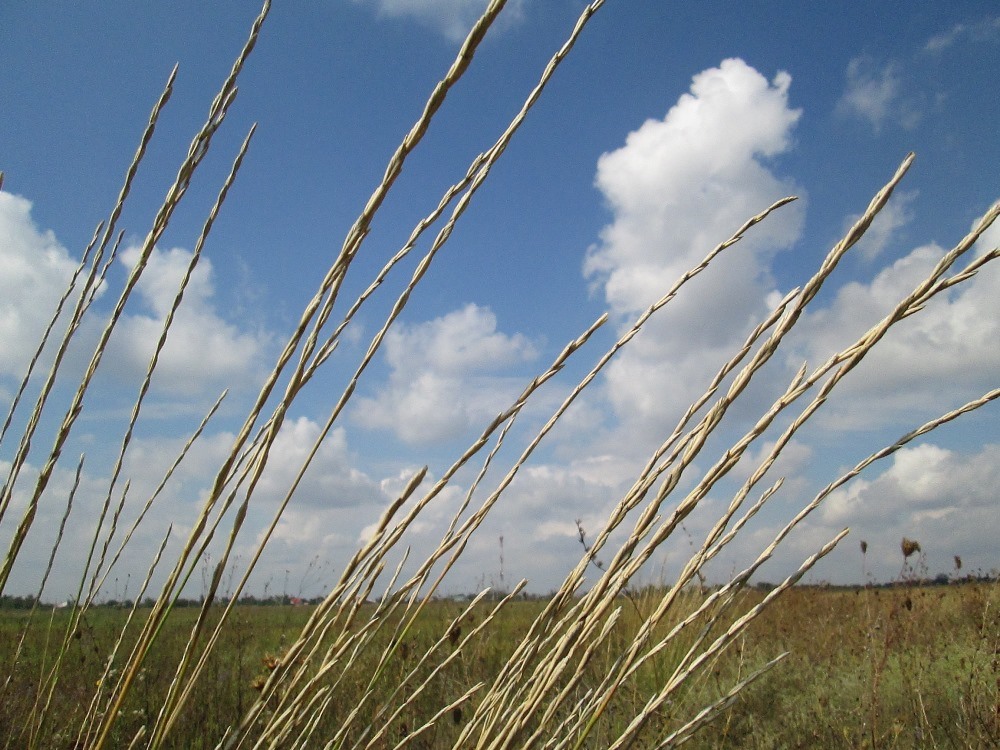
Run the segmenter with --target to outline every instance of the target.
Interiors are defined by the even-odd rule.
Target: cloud
[[[963,559],[963,573],[988,573],[995,565],[995,488],[1000,480],[1000,445],[989,443],[974,451],[951,450],[932,443],[909,445],[829,495],[818,509],[786,538],[756,576],[756,580],[779,581],[846,527],[851,534],[809,574],[807,580],[853,585],[868,578],[884,582],[899,578],[904,564],[899,544],[904,536],[919,541],[925,554],[920,575],[954,574],[954,555]],[[786,484],[765,510],[743,530],[739,541],[723,552],[710,568],[710,580],[719,580],[746,566],[757,554],[768,546],[782,526],[819,488],[795,489]],[[716,518],[722,504],[710,497],[698,508],[687,525],[699,542],[702,522]],[[867,553],[863,559],[859,549],[861,540],[866,541]]]
[[[872,260],[881,254],[894,238],[896,231],[910,223],[913,219],[912,204],[918,195],[916,191],[905,192],[901,191],[895,194],[893,200],[886,205],[877,215],[862,238],[851,251],[859,254],[867,260]],[[846,233],[862,215],[856,214],[846,218],[843,223],[842,234]]]
[[[356,548],[361,527],[379,517],[392,497],[380,481],[357,469],[343,428],[335,428],[323,442],[273,535],[250,590],[260,595],[263,582],[276,571],[290,570],[297,580],[306,574],[312,560],[318,555],[321,563],[339,570]],[[174,527],[165,561],[180,553],[179,544],[192,529],[215,475],[231,449],[234,434],[224,431],[203,434],[182,462],[132,538],[125,557],[108,581],[135,575],[147,567],[169,526]],[[231,565],[234,571],[247,563],[320,433],[320,425],[306,417],[286,420],[272,448],[266,468],[256,488]],[[109,477],[89,452],[47,598],[63,599],[75,591],[107,493]],[[115,495],[117,501],[127,481],[130,489],[112,549],[117,549],[123,535],[183,447],[186,438],[159,435],[132,439]],[[34,591],[55,536],[74,479],[70,466],[58,466],[41,501],[29,540],[18,560],[11,590]],[[23,470],[10,511],[15,518],[22,513],[37,476],[37,469],[29,464]],[[230,523],[226,519],[210,550],[218,555]],[[161,586],[166,571],[160,570],[152,588]],[[7,474],[10,464],[0,460],[0,470]],[[187,594],[198,595],[196,582]],[[103,595],[114,595],[110,583]],[[107,434],[96,437],[107,442]]]
[[[53,232],[40,230],[31,218],[32,203],[24,198],[0,191],[0,374],[21,378],[52,315],[78,264],[57,240]]]
[[[426,323],[396,326],[385,339],[385,357],[391,369],[389,381],[372,397],[358,399],[353,415],[356,422],[370,429],[386,429],[411,444],[450,438],[491,418],[514,398],[524,383],[520,378],[504,377],[498,373],[537,357],[536,348],[521,334],[508,335],[497,331],[496,317],[489,309],[470,304]]]
[[[1000,482],[1000,445],[988,444],[977,452],[965,454],[928,443],[902,449],[894,455],[891,465],[873,478],[858,480],[828,497],[820,512],[820,521],[831,530],[850,525],[855,539],[868,541],[868,554],[874,564],[880,567],[879,578],[891,577],[903,563],[899,545],[903,535],[918,540],[927,556],[931,572],[948,572],[953,555],[960,555],[970,569],[990,564],[995,546],[996,488]]]
[[[793,439],[783,448],[775,462],[768,471],[768,475],[773,481],[780,477],[787,477],[799,475],[815,459],[815,452],[812,447],[804,443]],[[734,477],[739,480],[744,481],[750,477],[770,454],[775,446],[775,441],[771,440],[755,446],[751,446],[741,458],[734,471]],[[785,491],[790,490],[786,484]]]
[[[181,305],[176,314],[159,361],[155,382],[158,388],[175,395],[189,395],[217,391],[222,388],[245,385],[262,371],[263,360],[270,338],[268,332],[245,330],[222,317],[216,306],[212,262],[203,256],[194,271]],[[154,249],[136,288],[139,303],[146,311],[125,314],[111,343],[112,359],[129,373],[144,372],[191,257],[192,252],[179,248],[166,250]],[[139,249],[131,246],[120,254],[121,263],[131,271],[139,257]]]
[[[0,374],[20,378],[78,264],[50,231],[41,231],[31,218],[32,203],[23,198],[0,191]],[[174,395],[217,394],[222,388],[247,384],[260,371],[271,335],[264,331],[245,329],[223,317],[217,309],[211,261],[204,257],[196,268],[161,355],[155,384],[161,391]],[[136,287],[133,306],[127,309],[110,341],[103,367],[120,382],[134,383],[145,371],[180,281],[191,257],[190,251],[176,248],[166,251],[154,249],[147,268]],[[70,350],[71,359],[78,359],[84,350],[91,351],[98,339],[100,310],[96,304],[76,335],[76,346]],[[133,247],[120,252],[119,259],[124,268],[132,269],[140,251]]]
[[[352,0],[357,4],[373,7],[381,18],[400,20],[412,20],[422,25],[436,30],[452,41],[462,41],[488,5],[488,0]],[[502,13],[498,22],[504,25],[509,25],[522,19],[525,0],[516,0],[509,3]]]
[[[650,119],[627,137],[624,147],[600,157],[596,181],[614,214],[613,222],[602,230],[600,244],[590,249],[583,272],[599,286],[620,324],[629,325],[636,314],[664,293],[671,284],[748,219],[777,199],[801,191],[789,180],[776,176],[768,162],[792,146],[792,130],[802,112],[788,106],[790,75],[779,72],[771,82],[740,59],[731,59],[694,77],[690,92],[682,96],[662,120]],[[801,201],[783,209],[755,228],[719,262],[686,287],[610,365],[605,381],[609,398],[629,435],[658,433],[703,389],[704,383],[764,311],[764,302],[773,285],[767,266],[775,253],[792,245],[799,237],[803,211]]]
[[[908,129],[915,127],[921,116],[913,100],[903,96],[903,87],[898,65],[892,62],[880,67],[868,56],[858,56],[849,62],[846,73],[847,80],[845,90],[837,104],[837,111],[844,115],[857,117],[868,122],[877,134],[887,122],[895,122]]]
[[[123,469],[109,502],[111,456],[121,435],[108,434],[107,424],[101,424],[94,433],[81,436],[54,469],[39,502],[30,532],[17,560],[11,580],[11,591],[36,591],[50,555],[75,482],[74,464],[77,448],[83,452],[85,460],[44,599],[61,601],[74,594],[85,571],[88,586],[94,571],[86,568],[99,522],[103,524],[99,543],[104,544],[116,506],[124,494],[125,502],[104,565],[108,564],[135,520],[186,442],[185,438],[135,436],[130,444]],[[199,502],[233,439],[231,433],[204,434],[182,463],[133,534],[118,565],[111,571],[103,596],[113,596],[119,581],[132,580],[132,596],[170,526],[170,542],[163,560],[170,560],[180,552],[179,542],[190,532],[201,506]],[[19,519],[36,484],[39,464],[28,462],[22,467],[9,513]],[[161,586],[168,563],[164,562],[155,576],[151,591]],[[11,464],[0,460],[0,469],[6,477]],[[88,562],[95,567],[97,557]]]
[[[825,426],[840,429],[865,429],[930,417],[929,410],[943,411],[982,394],[995,385],[991,378],[1000,370],[1000,350],[994,343],[1000,339],[1000,326],[996,314],[996,300],[1000,295],[1000,270],[993,263],[970,280],[930,303],[924,311],[898,324],[839,387],[839,395],[819,418]],[[805,313],[796,334],[804,344],[803,358],[818,363],[853,341],[883,317],[928,274],[946,250],[934,244],[920,246],[877,274],[870,283],[850,282],[840,288],[830,306]],[[981,255],[998,243],[1000,227],[994,226],[972,251]]]
[[[524,466],[465,551],[461,570],[456,573],[453,584],[458,590],[465,591],[484,585],[509,585],[524,577],[528,578],[530,590],[542,593],[556,589],[585,552],[579,542],[576,520],[580,519],[590,542],[594,539],[603,526],[610,512],[634,478],[629,467],[619,457],[605,454],[560,464],[539,464]],[[500,580],[500,537],[503,537],[504,579]],[[627,531],[623,529],[614,535],[614,544],[620,543]]]
[[[950,47],[962,36],[967,32],[968,27],[963,23],[958,23],[953,26],[946,32],[931,37],[925,44],[924,51],[931,53],[939,53]]]
[[[314,509],[372,507],[379,509],[386,499],[377,482],[353,466],[354,459],[349,452],[345,430],[337,426],[326,436],[297,490],[292,504],[301,510],[304,505]],[[260,480],[259,491],[268,502],[279,503],[291,485],[321,432],[320,424],[304,416],[284,423],[269,453],[268,465]]]
[[[925,43],[924,51],[933,54],[940,53],[951,47],[960,41],[977,42],[1000,42],[1000,17],[993,17],[970,23],[957,23],[944,33],[933,36]]]
[[[335,578],[357,548],[364,528],[378,519],[395,495],[384,487],[385,483],[357,468],[357,457],[350,451],[345,428],[335,427],[321,445],[275,529],[256,573],[254,586],[259,592],[262,580],[276,571],[289,570],[297,580],[315,574],[316,561],[330,568],[330,574]],[[243,556],[248,558],[263,538],[263,530],[289,489],[320,433],[322,426],[309,418],[300,417],[287,421],[279,432],[252,503],[254,520],[261,531],[242,544]],[[332,580],[315,582],[315,590],[288,593],[312,595],[326,592]]]

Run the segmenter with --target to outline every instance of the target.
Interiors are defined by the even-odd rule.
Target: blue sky
[[[748,13],[740,2],[666,3],[610,3],[597,13],[472,203],[370,368],[278,529],[253,585],[315,595],[333,576],[411,470],[427,463],[434,478],[563,346],[607,310],[611,320],[531,405],[511,439],[525,440],[641,310],[710,248],[778,197],[798,195],[673,303],[605,371],[517,479],[448,583],[453,591],[527,576],[534,591],[549,591],[579,555],[575,519],[593,533],[687,404],[776,298],[804,281],[910,150],[917,161],[867,240],[852,251],[783,354],[731,418],[738,431],[804,360],[817,364],[872,324],[998,199],[1000,19],[993,2],[772,4]],[[112,579],[135,581],[169,522],[184,531],[240,419],[352,224],[483,4],[480,0],[333,0],[275,4],[243,75],[229,116],[124,318],[10,589],[30,592],[58,523],[76,455],[88,453],[84,485],[50,590],[52,598],[69,592],[95,517],[120,428],[177,279],[242,138],[253,122],[259,125],[243,168],[209,241],[125,466],[134,488],[124,516],[133,517],[186,436],[225,386],[232,394]],[[0,398],[7,407],[37,336],[94,227],[109,212],[149,112],[175,62],[178,82],[120,223],[126,249],[138,244],[256,13],[246,2],[76,5],[12,1],[0,10],[0,347]],[[991,267],[907,324],[849,379],[777,466],[787,485],[712,571],[719,579],[746,562],[817,488],[905,431],[998,385],[1000,275]],[[921,540],[930,573],[948,572],[959,554],[968,570],[1000,568],[997,544],[1000,434],[995,404],[943,429],[873,468],[827,503],[762,573],[773,581],[846,525],[853,533],[812,577],[841,582],[898,575],[902,535]],[[407,165],[347,279],[342,301],[352,300],[515,113],[585,4],[512,1]],[[413,266],[415,257],[364,307],[328,366],[294,406],[240,543],[244,557]],[[648,578],[669,577],[727,499],[722,484],[649,569]],[[473,477],[464,473],[409,540],[417,553],[431,545]],[[135,251],[125,250],[108,279],[120,285]],[[79,366],[96,330],[85,329],[70,364]],[[711,464],[719,443],[693,466],[687,487]],[[0,521],[7,540],[16,513]],[[868,541],[866,569],[857,548]]]

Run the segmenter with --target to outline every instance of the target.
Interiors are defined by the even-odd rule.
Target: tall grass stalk
[[[847,532],[839,532],[757,604],[743,609],[740,596],[750,578],[784,540],[829,494],[872,464],[943,424],[1000,396],[999,389],[924,424],[866,458],[804,505],[749,566],[693,605],[685,596],[691,584],[781,487],[781,479],[761,491],[762,479],[798,431],[820,410],[840,381],[872,351],[890,329],[997,258],[997,248],[952,271],[1000,212],[998,203],[881,322],[811,372],[805,363],[747,431],[713,459],[705,451],[726,415],[777,351],[847,253],[863,236],[902,180],[914,158],[911,153],[804,285],[786,295],[735,350],[646,463],[577,563],[493,673],[451,695],[443,687],[444,674],[496,629],[503,613],[525,585],[523,581],[488,604],[486,590],[449,622],[413,661],[401,657],[432,597],[516,476],[561,417],[607,365],[682,288],[794,197],[784,198],[750,219],[673,284],[600,358],[507,467],[495,488],[479,501],[476,494],[522,410],[544,384],[556,377],[608,319],[603,315],[562,350],[422,494],[427,468],[415,472],[300,631],[277,659],[242,719],[205,743],[222,749],[278,747],[378,748],[419,743],[454,715],[462,720],[451,741],[456,748],[625,748],[644,735],[649,747],[674,747],[723,712],[750,684],[781,664],[784,653],[762,664],[693,714],[663,720],[663,708],[701,678],[762,612],[834,548]],[[332,324],[348,270],[364,248],[370,225],[505,3],[492,0],[396,151],[266,378],[217,472],[194,522],[149,610],[139,608],[162,560],[173,528],[157,531],[162,541],[73,733],[74,748],[170,747],[252,574],[304,475],[408,301],[479,189],[603,0],[589,4],[506,128],[414,227],[406,241]],[[150,383],[210,232],[251,144],[251,127],[209,212],[144,374],[120,442],[68,623],[35,687],[34,707],[16,744],[42,748],[66,730],[53,708],[78,631],[112,571],[124,563],[134,533],[148,524],[148,512],[219,408],[220,396],[131,523],[120,533],[131,483],[117,488]],[[343,331],[427,231],[444,220],[330,410],[328,417],[222,607],[214,606],[273,447],[290,407],[336,349]],[[167,192],[98,339],[88,366],[54,432],[0,567],[0,593],[6,586],[105,354],[109,339],[237,94],[237,80],[264,27],[271,5],[266,1]],[[62,329],[49,371],[23,427],[0,496],[0,524],[4,520],[52,399],[68,348],[79,332],[122,240],[117,223],[160,116],[174,90],[176,67],[155,105],[110,216],[97,229],[39,341],[0,432],[3,441],[52,336]],[[791,420],[736,493],[674,581],[635,606],[637,623],[625,630],[620,600],[641,570],[781,416]],[[178,600],[217,536],[224,540],[187,640],[169,657],[173,675],[153,717],[124,734],[123,712]],[[474,480],[442,532],[436,548],[407,573],[406,533],[457,475],[491,445]],[[631,715],[611,721],[621,696],[651,664],[659,670],[657,684]],[[41,599],[84,466],[81,457],[53,549],[37,590]],[[584,572],[605,547],[609,560],[591,587],[584,591]],[[678,496],[697,459],[709,466],[689,491]],[[595,663],[625,631],[609,665],[595,678]],[[420,720],[400,739],[389,730],[410,713]],[[13,655],[16,666],[30,618]],[[336,709],[349,694],[350,711]],[[435,689],[443,697],[423,706]]]

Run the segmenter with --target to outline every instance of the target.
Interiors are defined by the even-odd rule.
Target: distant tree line
[[[826,583],[814,584],[800,584],[800,588],[819,588],[831,590],[852,590],[868,588],[881,588],[954,585],[977,583],[990,583],[1000,581],[1000,571],[980,572],[959,576],[941,573],[934,577],[908,578],[888,581],[838,585]],[[238,604],[252,606],[314,606],[322,603],[324,597],[301,598],[285,594],[260,597],[248,593],[238,600]],[[37,597],[28,595],[1,595],[0,600],[0,610],[29,610],[37,605]],[[126,599],[122,600],[110,599],[94,604],[98,607],[132,609],[135,600]],[[516,598],[525,601],[544,601],[551,598],[552,594],[537,594],[521,592]],[[174,606],[182,608],[203,606],[203,599],[179,598]],[[776,584],[764,581],[751,584],[752,588],[765,593],[775,588]],[[42,602],[39,606],[46,608],[61,608],[73,604],[72,600],[62,603]],[[657,586],[639,588],[632,594],[641,596],[656,593]],[[470,601],[475,598],[475,594],[451,595],[445,598],[460,601]],[[151,597],[145,597],[139,607],[150,608],[156,603]],[[216,597],[215,606],[226,605],[230,601],[224,597]],[[715,587],[707,587],[708,592]]]
[[[927,586],[959,585],[977,583],[992,583],[1000,581],[1000,571],[992,571],[988,573],[979,572],[975,574],[968,574],[960,577],[941,573],[933,577],[901,578],[883,582],[869,582],[862,584],[832,584],[828,583],[806,584],[800,584],[798,588],[818,588],[830,590],[843,590],[847,591],[870,588],[897,588]],[[776,584],[764,581],[751,584],[756,590],[766,593],[775,588]]]

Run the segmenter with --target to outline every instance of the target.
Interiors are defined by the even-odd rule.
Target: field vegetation
[[[788,652],[786,662],[765,680],[748,688],[687,746],[695,748],[987,748],[1000,744],[1000,582],[971,577],[942,584],[903,582],[886,586],[846,587],[797,586],[755,620],[735,644],[692,679],[679,696],[649,719],[655,732],[669,733],[703,706],[715,702],[776,653]],[[206,748],[249,708],[287,648],[314,611],[315,605],[290,605],[274,603],[237,605],[196,689],[184,723],[163,746],[181,748]],[[378,655],[390,647],[398,623],[390,623],[372,649],[360,655],[354,681],[341,683],[336,704],[348,708],[369,701],[373,710],[394,703],[393,691],[410,671],[426,678],[435,665],[419,662],[443,632],[449,640],[443,652],[450,655],[461,637],[493,608],[483,600],[469,611],[459,597],[432,601],[400,641],[391,663],[371,682],[360,677],[378,673]],[[421,725],[422,717],[435,713],[446,695],[460,695],[497,674],[548,600],[524,597],[511,601],[494,619],[490,629],[474,640],[437,676],[439,685],[389,722],[384,739],[374,746],[392,747]],[[19,747],[37,705],[37,676],[50,670],[55,655],[52,646],[73,620],[69,608],[37,612],[22,644],[29,611],[7,608],[0,612],[1,643],[22,645],[16,665],[9,647],[0,661],[9,677],[0,704],[0,732],[9,747]],[[106,657],[128,620],[129,609],[118,602],[91,609],[78,628],[73,658],[55,698],[54,717],[38,739],[44,747],[70,746],[95,683],[115,676],[105,675]],[[176,610],[142,669],[140,682],[123,707],[115,742],[133,735],[154,716],[171,684],[170,654],[182,648],[198,612],[197,601]],[[612,741],[664,681],[694,639],[690,638],[650,660],[610,705],[593,732],[593,747]],[[578,688],[581,696],[612,668],[628,637],[664,593],[653,587],[631,593],[620,624],[594,658]],[[427,748],[452,746],[458,738],[468,709],[456,707],[413,745]],[[759,585],[744,590],[730,617],[737,617],[762,600],[769,586]],[[694,587],[676,605],[675,614],[693,611],[709,594]],[[317,731],[334,734],[345,713],[331,710]],[[349,747],[363,739],[364,726],[346,736]],[[134,628],[125,630],[127,645],[137,636]],[[209,615],[215,621],[223,611],[218,605]]]
[[[648,460],[603,526],[587,538],[578,563],[549,597],[524,599],[524,582],[462,602],[439,597],[441,582],[547,433],[617,352],[691,280],[792,197],[764,206],[673,285],[608,349],[507,466],[499,449],[526,403],[606,321],[605,315],[572,341],[432,484],[418,470],[320,601],[305,607],[240,605],[240,596],[309,462],[300,468],[252,560],[237,560],[234,550],[277,435],[298,396],[333,355],[342,332],[373,294],[392,288],[390,272],[432,225],[437,231],[410,279],[395,287],[395,303],[331,407],[319,444],[337,422],[389,330],[548,81],[603,1],[591,2],[512,120],[445,194],[358,298],[344,302],[339,293],[379,208],[505,3],[494,0],[470,34],[396,152],[263,383],[176,556],[132,561],[128,542],[139,527],[167,541],[173,530],[144,528],[145,511],[158,494],[126,507],[124,460],[143,409],[160,348],[136,389],[132,418],[122,434],[108,437],[120,450],[107,491],[77,595],[64,607],[6,611],[0,619],[0,741],[10,748],[398,748],[645,748],[674,746],[688,740],[703,747],[987,747],[998,742],[997,591],[996,583],[840,591],[794,587],[847,533],[831,538],[785,579],[764,591],[749,584],[777,547],[828,495],[870,466],[938,427],[997,398],[995,389],[879,448],[802,505],[752,563],[712,589],[700,588],[704,567],[734,540],[781,485],[764,474],[837,386],[895,326],[996,259],[998,252],[967,253],[1000,213],[997,203],[881,321],[827,361],[802,367],[772,404],[743,404],[745,392],[904,178],[913,156],[907,157],[813,273],[756,324]],[[61,503],[70,518],[77,486],[58,499],[45,492],[79,419],[111,334],[202,160],[223,127],[239,76],[270,10],[266,2],[149,228],[132,272],[120,289],[104,291],[113,301],[85,373],[65,400],[55,384],[66,353],[93,305],[120,238],[117,219],[174,83],[173,75],[154,108],[116,205],[96,231],[11,408],[0,437],[7,473],[0,497],[0,518],[8,545],[0,569],[2,595],[42,503]],[[638,588],[646,563],[714,489],[724,487],[739,459],[759,449],[759,462],[728,496],[731,501],[675,579]],[[407,560],[407,531],[463,468],[477,464],[491,482],[475,481],[427,559]],[[249,131],[191,256],[193,270],[254,135]],[[717,451],[718,429],[735,403],[755,413],[748,430]],[[134,582],[131,607],[100,606],[101,591],[127,566]],[[63,537],[61,529],[29,602],[46,601],[46,585]],[[191,274],[182,279],[159,341],[162,348]],[[205,585],[196,606],[180,606],[202,571]],[[177,458],[178,464],[193,449],[212,411]]]

